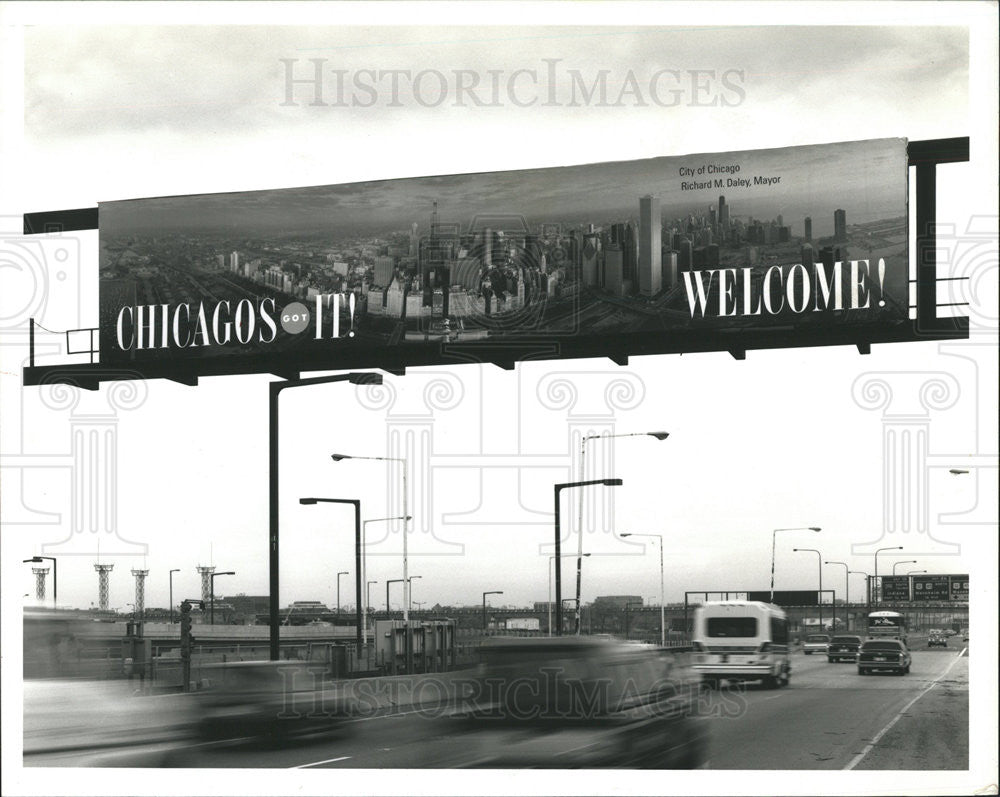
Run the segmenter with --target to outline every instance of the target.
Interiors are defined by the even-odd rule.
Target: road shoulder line
[[[862,751],[858,754],[844,767],[844,771],[853,770],[871,751],[884,736],[914,704],[940,682],[943,677],[947,674],[957,661],[961,659],[967,648],[964,648],[933,681],[902,708],[896,715],[866,746]]]

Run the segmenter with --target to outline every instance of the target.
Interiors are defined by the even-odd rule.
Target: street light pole
[[[180,569],[171,569],[168,576],[169,584],[169,599],[170,603],[169,608],[169,620],[172,625],[174,621],[174,609],[173,596],[172,581],[173,573],[180,572]]]
[[[341,603],[340,580],[341,575],[349,575],[349,571],[339,571],[337,574],[337,611],[338,619],[341,612]]]
[[[502,595],[504,591],[487,591],[483,593],[483,630],[486,631],[487,629],[487,619],[486,598],[488,595],[495,594]]]
[[[400,520],[407,522],[412,519],[409,515],[401,516],[369,519],[363,522],[362,534],[361,579],[367,580],[367,527],[370,523]],[[367,645],[368,614],[370,607],[370,601],[366,595],[363,618],[363,644]]]
[[[820,632],[822,633],[824,628],[823,621],[822,598],[822,555],[820,551],[816,549],[794,548],[793,552],[807,551],[817,553],[819,564],[819,581],[818,604]]]
[[[366,583],[365,605],[366,609],[365,616],[367,621],[367,614],[370,608],[370,586],[379,582],[376,580],[371,580]],[[367,646],[367,624],[364,630],[364,645]]]
[[[410,576],[407,581],[409,588],[408,593],[408,597],[412,603],[412,580],[422,578],[419,574],[415,576]]]
[[[849,568],[848,563],[836,561],[827,561],[823,564],[835,564],[844,566],[845,570],[844,619],[844,626],[845,632],[848,628],[848,612],[847,605],[849,602]],[[835,615],[835,606],[833,610]]]
[[[386,581],[386,608],[387,614],[391,613],[390,604],[390,597],[389,593],[390,585],[394,583],[399,583],[403,581],[403,579],[394,579]]]
[[[815,532],[821,532],[821,527],[790,527],[788,528],[782,528],[774,529],[772,533],[772,552],[771,571],[770,598],[769,602],[773,604],[774,600],[775,563],[776,543],[776,534],[780,531],[800,531],[809,530]]]
[[[583,538],[583,517],[584,495],[581,491],[578,502],[578,544],[575,612],[575,635],[581,635],[581,593]],[[652,432],[615,434],[605,435],[597,434],[584,436],[581,441],[580,471],[579,476],[580,481],[585,480],[585,463],[586,445],[590,440],[632,437],[641,436],[650,436],[659,441],[666,440],[669,436],[669,432],[659,431]]]
[[[908,564],[917,563],[917,560],[905,560],[903,561],[894,562],[892,566],[893,570],[892,571],[894,577],[896,574],[896,569],[898,565],[904,564]]]
[[[552,637],[552,573],[553,569],[552,565],[557,556],[551,554],[548,559],[548,577],[549,575],[547,608],[548,612],[548,636]],[[561,558],[572,558],[578,554],[560,554]],[[584,557],[588,557],[592,554],[588,552],[581,555]]]
[[[890,546],[877,549],[874,553],[874,571],[873,580],[871,588],[871,592],[877,592],[879,593],[877,605],[881,605],[881,592],[878,574],[878,556],[880,552],[891,550],[902,550],[904,546]],[[869,608],[872,601],[872,595],[869,595]]]
[[[560,494],[563,489],[576,488],[593,485],[619,486],[623,483],[621,479],[599,479],[584,481],[554,484],[554,508],[556,575],[556,623],[558,630],[558,635],[561,635],[562,627],[561,568],[561,528],[560,505]]]
[[[361,503],[359,499],[322,498],[309,497],[307,498],[300,498],[299,503],[303,505],[314,505],[318,503],[328,503],[349,505],[353,507],[355,523],[355,543],[356,601],[359,605],[361,600],[362,546],[361,533],[362,529],[361,522]],[[356,644],[359,651],[363,642],[362,617],[359,610],[356,620]],[[338,576],[338,614],[339,610],[339,574]]]
[[[210,613],[210,624],[214,626],[214,581],[216,577],[227,575],[236,575],[235,571],[225,571],[221,572],[210,573],[210,602],[211,606]]]
[[[280,605],[279,506],[279,398],[282,391],[289,388],[346,381],[355,384],[382,384],[382,375],[378,373],[354,373],[273,382],[269,383],[269,659],[276,662],[280,656]]]
[[[663,535],[646,533],[622,533],[620,537],[648,537],[655,538],[659,541],[660,561],[660,615],[661,647],[666,647],[665,622],[665,607],[664,574],[663,541]]]

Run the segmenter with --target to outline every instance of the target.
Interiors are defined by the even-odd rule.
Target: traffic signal
[[[191,606],[189,602],[185,601],[181,603],[180,612],[180,637],[182,649],[190,646],[192,641],[191,632],[192,627]]]

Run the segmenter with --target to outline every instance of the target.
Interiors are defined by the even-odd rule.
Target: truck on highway
[[[505,630],[530,631],[536,632],[540,631],[540,622],[538,618],[532,617],[526,617],[524,618],[508,618],[505,622]]]
[[[738,681],[761,680],[766,688],[789,684],[791,668],[789,649],[789,625],[786,613],[776,605],[755,601],[720,601],[707,602],[695,610],[693,627],[694,669],[701,674],[703,682],[710,687],[718,687],[721,681]]]

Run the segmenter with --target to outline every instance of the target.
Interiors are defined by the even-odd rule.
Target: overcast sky
[[[339,385],[286,392],[282,400],[282,603],[300,598],[334,602],[335,572],[353,569],[350,520],[339,507],[299,507],[299,496],[359,497],[369,518],[387,514],[386,472],[373,462],[331,462],[331,451],[384,456],[390,435],[406,429],[431,455],[410,470],[420,513],[411,536],[414,601],[476,604],[485,590],[505,590],[493,602],[523,605],[546,598],[552,483],[572,479],[569,439],[575,424],[621,433],[665,429],[669,440],[623,439],[594,475],[619,477],[614,515],[588,538],[582,595],[658,594],[657,552],[616,538],[621,531],[664,534],[667,599],[678,600],[686,589],[767,588],[772,528],[818,524],[824,531],[779,533],[775,584],[780,590],[816,587],[816,555],[791,552],[798,545],[871,573],[873,548],[901,538],[885,535],[885,429],[922,428],[929,457],[925,501],[902,500],[930,532],[905,538],[910,569],[971,573],[975,633],[996,634],[996,7],[991,4],[454,4],[96,4],[0,5],[3,62],[0,218],[3,233],[2,345],[4,677],[16,693],[22,672],[9,666],[20,629],[15,615],[34,582],[22,559],[46,549],[59,557],[59,603],[86,607],[97,598],[94,535],[72,535],[74,479],[104,465],[81,468],[71,457],[74,429],[116,428],[117,468],[103,483],[115,533],[102,537],[102,560],[115,563],[110,605],[121,608],[134,599],[131,567],[148,567],[147,605],[166,605],[168,569],[176,568],[175,595],[195,596],[199,562],[238,572],[217,582],[220,592],[267,592],[267,376],[212,378],[193,388],[160,381],[84,393],[20,387],[28,316],[54,331],[97,325],[98,233],[20,240],[22,212],[94,206],[102,201],[548,167],[869,139],[972,136],[972,162],[938,168],[938,214],[948,274],[972,276],[968,295],[953,284],[941,301],[972,301],[973,339],[967,344],[878,344],[864,357],[852,346],[750,353],[742,363],[723,353],[633,359],[625,368],[603,360],[527,364],[511,372],[471,365],[385,378],[391,389],[380,398]],[[420,93],[379,91],[369,106],[311,105],[308,87],[287,103],[284,58],[303,68],[316,58],[324,61],[324,101],[334,97],[334,69],[352,81],[365,70],[437,70],[449,80],[447,100],[434,107]],[[616,99],[632,75],[645,100],[570,105],[574,69],[589,86],[603,73]],[[398,534],[373,540],[369,571],[381,604],[385,578],[399,578]],[[457,69],[487,85],[500,74],[498,107],[455,104]],[[649,83],[661,70],[678,70],[679,103],[669,108],[650,101]],[[238,781],[245,793],[289,787],[264,775]],[[63,336],[38,330],[39,358],[63,345]],[[167,781],[127,779],[126,792],[168,789]],[[827,566],[823,586],[840,590],[843,569]],[[114,791],[106,772],[95,772],[94,794]],[[554,104],[546,105],[548,65],[557,70]],[[51,783],[33,776],[18,788],[51,791]],[[57,791],[83,789],[84,776],[76,772]],[[625,189],[636,197],[650,189],[640,175]],[[946,470],[965,465],[974,473],[954,478]],[[564,516],[571,522],[575,507],[567,495]],[[973,701],[973,714],[996,701]]]
[[[321,187],[149,199],[101,204],[103,229],[110,236],[157,231],[225,230],[232,235],[246,237],[295,231],[331,236],[407,229],[416,220],[426,233],[431,208],[436,200],[441,220],[458,223],[466,231],[477,214],[523,214],[533,231],[542,223],[571,219],[601,224],[637,214],[639,196],[658,196],[667,221],[690,213],[705,214],[725,194],[732,218],[775,219],[779,214],[801,236],[805,216],[812,216],[814,236],[833,234],[833,210],[843,207],[851,224],[906,215],[905,143],[901,138],[875,141],[758,151],[689,155],[558,168],[444,176]],[[757,176],[770,182],[755,186]],[[715,187],[716,179],[728,187]]]

